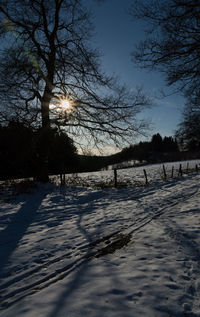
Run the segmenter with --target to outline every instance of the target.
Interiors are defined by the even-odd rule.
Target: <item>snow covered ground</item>
[[[149,183],[155,182],[162,180],[164,175],[163,170],[163,164],[165,167],[167,178],[171,178],[172,174],[172,168],[173,170],[173,177],[177,177],[179,173],[179,168],[181,163],[182,170],[187,170],[187,168],[191,169],[195,169],[196,165],[200,168],[200,160],[189,160],[191,161],[165,162],[161,164],[150,164],[143,166],[138,166],[133,168],[117,169],[117,178],[119,183],[126,183],[134,185],[142,185],[145,183],[144,168],[146,171]],[[70,175],[66,175],[67,180],[74,182],[76,180],[77,184],[92,185],[97,185],[113,183],[114,175],[113,170],[109,169],[110,170],[104,170],[96,172],[84,173],[74,174]]]
[[[200,192],[199,188],[200,176],[195,173],[165,182],[153,183],[148,187],[132,187],[121,189],[109,189],[97,190],[90,188],[68,186],[60,188],[53,185],[40,185],[29,194],[19,195],[12,199],[3,199],[1,203],[0,220],[0,317],[78,317],[82,316],[103,317],[187,317],[200,316]]]

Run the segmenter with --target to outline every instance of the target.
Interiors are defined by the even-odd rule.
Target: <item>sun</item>
[[[72,109],[72,105],[68,99],[61,99],[60,102],[60,106],[63,111],[70,111]]]
[[[58,115],[61,116],[70,116],[74,113],[75,109],[75,104],[72,99],[64,97],[56,97],[54,101],[51,103],[50,107],[52,114]]]

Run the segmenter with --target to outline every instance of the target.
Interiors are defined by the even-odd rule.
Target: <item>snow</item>
[[[173,177],[178,177],[180,164],[181,164],[182,170],[187,170],[187,168],[191,169],[195,169],[197,164],[198,168],[200,165],[200,160],[191,160],[189,161],[165,162],[161,164],[151,164],[139,166],[132,168],[117,169],[117,178],[119,183],[127,183],[131,185],[140,185],[140,186],[145,184],[144,171],[145,168],[147,174],[148,182],[150,183],[159,181],[163,178],[164,174],[163,169],[163,164],[165,167],[167,178],[170,178],[172,173],[172,167],[173,169]],[[90,184],[98,186],[102,184],[108,184],[113,181],[114,175],[113,170],[109,169],[110,170],[104,170],[96,172],[84,173],[72,174],[66,175],[67,180],[69,183],[71,179],[78,184],[90,185]]]
[[[200,207],[200,198],[199,191],[200,175],[193,173],[180,178],[154,182],[148,187],[132,187],[117,189],[112,188],[97,190],[98,189],[71,186],[61,187],[50,184],[45,186],[38,183],[38,188],[27,194],[22,194],[12,198],[2,200],[0,215],[0,317],[60,317],[64,316],[77,317],[81,316],[130,317],[148,316],[159,317],[187,317],[200,316]]]

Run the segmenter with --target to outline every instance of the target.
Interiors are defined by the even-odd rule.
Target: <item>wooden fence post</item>
[[[187,164],[186,173],[188,173],[189,169],[189,161]]]
[[[166,170],[164,165],[163,163],[163,168],[164,180],[168,179],[167,178]]]
[[[171,177],[172,179],[174,175],[174,166],[172,166]]]
[[[117,188],[117,169],[114,169],[114,187]]]
[[[196,163],[196,167],[194,168],[196,168],[196,172],[198,172],[198,165]]]
[[[61,186],[66,184],[65,172],[64,174],[62,173],[60,173],[60,180]]]
[[[182,176],[182,165],[180,163],[178,175],[179,176],[183,177]]]
[[[147,187],[149,184],[146,171],[144,168],[143,170],[145,178],[145,183]]]

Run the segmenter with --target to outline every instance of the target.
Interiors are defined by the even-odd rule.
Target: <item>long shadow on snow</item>
[[[69,282],[65,290],[61,294],[58,299],[55,307],[48,317],[54,317],[59,316],[61,311],[63,307],[68,302],[70,306],[70,298],[73,294],[80,286],[84,276],[88,267],[87,265],[90,259],[91,250],[90,249],[90,244],[95,241],[92,241],[92,237],[98,240],[100,230],[98,229],[91,235],[82,224],[82,219],[85,214],[90,214],[94,211],[97,206],[97,202],[103,198],[104,200],[103,204],[101,204],[101,208],[105,208],[106,206],[110,205],[114,202],[126,201],[126,200],[134,197],[138,199],[138,196],[144,196],[144,194],[149,195],[153,191],[154,193],[155,188],[131,188],[127,189],[120,189],[120,195],[118,194],[118,190],[104,190],[91,192],[86,190],[86,194],[80,196],[82,193],[82,189],[77,194],[77,188],[73,194],[73,190],[71,193],[71,198],[76,206],[74,213],[78,216],[77,223],[77,227],[82,234],[83,238],[85,238],[89,245],[86,251],[84,259],[80,264],[81,265],[76,266],[76,271],[73,280]],[[61,193],[64,198],[66,193],[64,188]],[[58,198],[53,198],[52,202],[56,202]]]
[[[200,271],[199,269],[200,265],[200,249],[198,244],[194,240],[195,234],[194,234],[183,227],[176,222],[168,218],[167,220],[167,224],[159,219],[159,223],[164,227],[165,232],[170,238],[170,239],[174,240],[177,245],[177,249],[179,248],[180,253],[182,249],[182,252],[184,257],[183,261],[185,268],[185,275],[188,270],[188,276],[191,280],[191,285],[187,287],[189,287],[189,295],[185,292],[185,288],[183,289],[183,293],[179,300],[181,308],[185,301],[190,303],[191,306],[193,306],[193,299],[198,296],[198,293],[193,285],[194,283],[194,277],[190,276],[189,269],[186,264],[192,261],[196,263],[196,271],[194,274],[198,280],[198,278]],[[161,312],[167,312],[170,316],[179,317],[185,316],[192,317],[197,317],[200,315],[189,311],[188,315],[183,312],[175,312],[171,309],[169,304],[168,309],[163,310],[161,306],[158,310]],[[195,213],[199,213],[199,209],[193,209],[189,212]],[[181,214],[188,214],[187,210]]]
[[[75,201],[77,208],[77,213],[78,217],[77,222],[77,226],[85,239],[89,243],[93,242],[92,241],[89,234],[81,224],[82,216],[83,218],[84,214],[88,214],[92,213],[95,208],[95,204],[97,199],[102,198],[100,197],[104,194],[100,191],[90,192],[87,194],[81,197],[76,194],[71,196],[74,198],[71,198]],[[62,293],[56,302],[56,305],[54,309],[49,315],[49,317],[54,317],[59,316],[60,312],[62,309],[65,304],[66,306],[67,300],[70,304],[69,298],[73,295],[73,293],[79,286],[83,277],[87,270],[87,265],[89,261],[89,259],[90,249],[88,248],[84,258],[84,261],[80,263],[79,269],[77,270],[73,279]],[[87,205],[84,207],[85,203]],[[65,192],[62,193],[65,195]]]
[[[101,197],[106,198],[102,207],[112,204],[112,201],[123,201],[131,197],[132,198],[134,197],[138,199],[138,195],[143,197],[145,194],[149,195],[154,192],[155,188],[147,188],[141,189],[129,188],[131,189],[121,190],[120,194],[122,195],[118,196],[118,190],[104,191],[90,193],[87,195],[80,197],[73,197],[76,201],[77,207],[79,207],[77,226],[82,234],[89,244],[93,242],[91,237],[98,237],[100,231],[93,232],[92,236],[90,234],[82,224],[82,219],[84,214],[88,214],[92,213],[96,206],[96,200],[101,199]],[[88,247],[87,253],[84,261],[77,267],[73,279],[67,284],[65,289],[60,295],[57,301],[55,307],[48,317],[54,317],[59,316],[64,306],[69,308],[72,301],[69,300],[73,297],[74,292],[80,288],[83,281],[84,283],[84,277],[89,268],[88,263],[90,260],[90,253],[91,251]],[[117,275],[112,272],[109,273],[113,280],[112,281],[113,284],[120,285]],[[170,182],[168,186],[173,188],[174,183],[177,185],[178,181]],[[126,309],[126,304],[124,303],[122,305]],[[189,246],[185,240],[187,247]],[[100,317],[102,312],[101,311],[99,315]],[[198,252],[195,250],[195,254]],[[192,246],[189,247],[194,247],[194,245]]]
[[[54,215],[57,220],[52,222],[52,212],[57,211],[56,206],[62,205],[63,209],[62,209],[69,220],[72,216],[76,215],[76,219],[77,227],[84,239],[84,228],[82,232],[81,226],[79,227],[80,218],[83,214],[92,212],[95,208],[95,203],[98,199],[102,197],[100,192],[90,192],[83,195],[81,190],[78,195],[71,192],[67,195],[63,188],[58,195],[51,197],[48,201],[48,206],[52,206],[52,209],[50,209],[50,216],[47,211],[40,213],[39,218],[34,216],[34,210],[32,210],[32,216],[29,217],[29,222],[31,222],[31,218],[35,218],[34,219],[35,223],[43,221],[47,222],[50,221],[51,231],[55,227],[59,225],[63,217],[63,212],[59,217],[59,212]],[[75,260],[71,265],[63,267],[63,272],[61,268],[57,271],[53,271],[48,285],[54,284],[57,281],[62,279],[70,273],[77,269],[87,261],[88,261],[89,247],[88,243],[86,242],[83,252],[79,251],[81,252],[77,255],[81,258],[76,258],[77,254],[73,255]],[[14,219],[18,218],[18,223],[20,220],[24,220],[23,211],[29,204],[25,204],[18,214]],[[50,265],[53,263],[58,262],[63,259],[61,255],[56,256],[56,261],[53,259],[48,260]],[[6,237],[15,227],[14,223],[13,225],[6,229],[7,233],[4,232]],[[41,279],[35,282],[34,285],[40,285],[46,282],[46,276],[41,281]],[[44,268],[42,264],[33,269],[34,273],[39,271]],[[70,204],[68,210],[68,203],[72,201],[74,207],[72,211]],[[16,237],[19,240],[23,234],[18,231],[18,238]],[[8,241],[12,243],[12,248],[14,252],[15,247],[13,241]],[[29,289],[28,287],[27,290],[31,290],[32,293],[33,291],[31,284]],[[11,250],[7,253],[7,258],[9,258],[9,253],[11,254]],[[21,292],[19,289],[18,295],[23,293],[23,289]],[[55,249],[54,252],[54,257],[57,251],[60,251]],[[86,241],[90,241],[89,235],[86,240]],[[49,263],[45,263],[45,268]],[[45,284],[42,288],[46,288]],[[23,226],[23,230],[25,231],[25,228]],[[9,304],[12,305],[13,301]],[[17,245],[17,240],[15,240],[15,241]],[[82,253],[85,255],[80,255]],[[26,278],[26,272],[25,275]]]
[[[0,276],[1,276],[8,262],[10,257],[17,247],[19,242],[24,235],[27,229],[32,223],[41,204],[43,200],[46,195],[38,195],[36,199],[35,194],[27,196],[27,199],[19,210],[12,218],[12,220],[4,230],[0,232],[0,255],[1,253],[0,260]]]
[[[79,197],[73,197],[76,201],[77,206],[79,209],[78,213],[77,226],[79,230],[82,234],[83,238],[85,238],[89,245],[89,246],[84,257],[84,260],[76,267],[76,271],[72,280],[67,284],[65,289],[60,295],[56,302],[56,305],[52,312],[47,317],[54,317],[59,316],[64,306],[70,307],[71,300],[70,300],[76,290],[78,290],[82,283],[87,272],[89,268],[88,265],[91,258],[91,254],[92,250],[90,249],[90,245],[93,241],[92,240],[92,236],[99,237],[100,230],[98,229],[91,235],[82,224],[82,219],[85,214],[91,214],[95,210],[98,199],[105,197],[105,192],[97,191],[98,192],[93,192],[83,196]],[[105,207],[111,202],[101,204],[101,208]],[[98,315],[101,316],[102,312]],[[95,307],[97,305],[94,303]]]
[[[168,218],[168,223],[171,225],[166,225],[165,229],[165,233],[169,235],[171,239],[175,240],[178,246],[182,246],[181,247],[184,252],[184,255],[189,258],[196,261],[199,265],[200,267],[200,250],[199,245],[192,239],[196,236],[193,232],[187,231],[184,227],[180,226],[177,222],[173,222],[172,220]],[[190,211],[193,213],[199,213],[199,209],[194,209]],[[162,224],[161,220],[160,223]],[[187,214],[187,212],[184,213]]]

